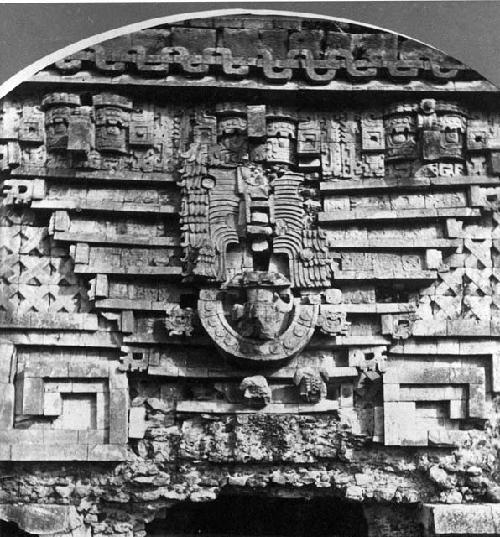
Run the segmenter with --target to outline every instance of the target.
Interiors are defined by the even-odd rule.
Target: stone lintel
[[[441,535],[498,535],[500,528],[500,504],[453,504],[449,505],[439,504],[424,504],[422,508],[422,521],[428,534]]]
[[[27,505],[19,504],[0,504],[0,520],[17,524],[20,529],[30,534],[42,536],[51,535],[56,533],[71,532],[80,527],[83,523],[74,506],[66,505],[52,505],[32,503]]]

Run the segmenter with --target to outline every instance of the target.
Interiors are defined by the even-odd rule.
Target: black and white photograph
[[[500,537],[500,1],[374,1],[307,2],[132,2],[0,3],[0,537]]]

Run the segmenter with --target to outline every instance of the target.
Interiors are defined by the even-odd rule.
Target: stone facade
[[[0,161],[3,204],[0,210],[0,505],[1,535],[152,537],[196,533],[242,535],[224,513],[245,513],[242,503],[259,514],[245,535],[305,533],[272,520],[272,511],[302,509],[306,520],[325,520],[312,534],[401,537],[500,533],[499,421],[500,365],[500,112],[497,89],[470,68],[436,50],[401,36],[350,23],[279,16],[239,15],[167,24],[102,42],[52,64],[15,89],[0,104]],[[198,530],[186,522],[194,503],[211,501],[216,517]]]

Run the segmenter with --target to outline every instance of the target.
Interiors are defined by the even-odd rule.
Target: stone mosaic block
[[[390,368],[383,376],[384,417],[385,445],[418,445],[439,444],[439,430],[443,421],[448,421],[448,428],[453,428],[454,420],[486,419],[485,398],[485,374],[483,368],[467,366],[459,367],[437,367],[427,368],[423,366],[408,365],[402,369]],[[430,406],[437,406],[446,404],[445,420],[441,417],[435,419],[431,413],[427,420],[424,409]],[[443,445],[450,444],[448,437],[443,436]],[[459,440],[461,435],[456,435],[455,439]],[[418,407],[422,409],[419,416]]]
[[[47,460],[97,460],[100,455],[105,461],[121,460],[126,456],[128,413],[128,395],[126,375],[118,371],[116,362],[89,361],[85,363],[63,362],[51,357],[39,358],[34,354],[18,366],[14,382],[4,384],[0,408],[2,444],[11,448],[3,450],[4,460],[20,461]],[[12,361],[13,349],[10,345],[11,356],[3,359]],[[19,423],[25,424],[21,430]]]

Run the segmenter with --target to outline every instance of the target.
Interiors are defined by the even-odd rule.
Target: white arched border
[[[107,31],[76,42],[45,56],[19,71],[0,85],[0,98],[4,97],[17,86],[33,77],[36,73],[49,65],[81,50],[110,39],[160,25],[202,18],[210,18],[231,15],[283,16],[323,20],[346,23],[350,23],[402,36],[435,49],[433,46],[405,34],[382,28],[378,26],[353,20],[312,13],[262,9],[232,8],[230,9],[219,9],[172,15],[154,18]]]

